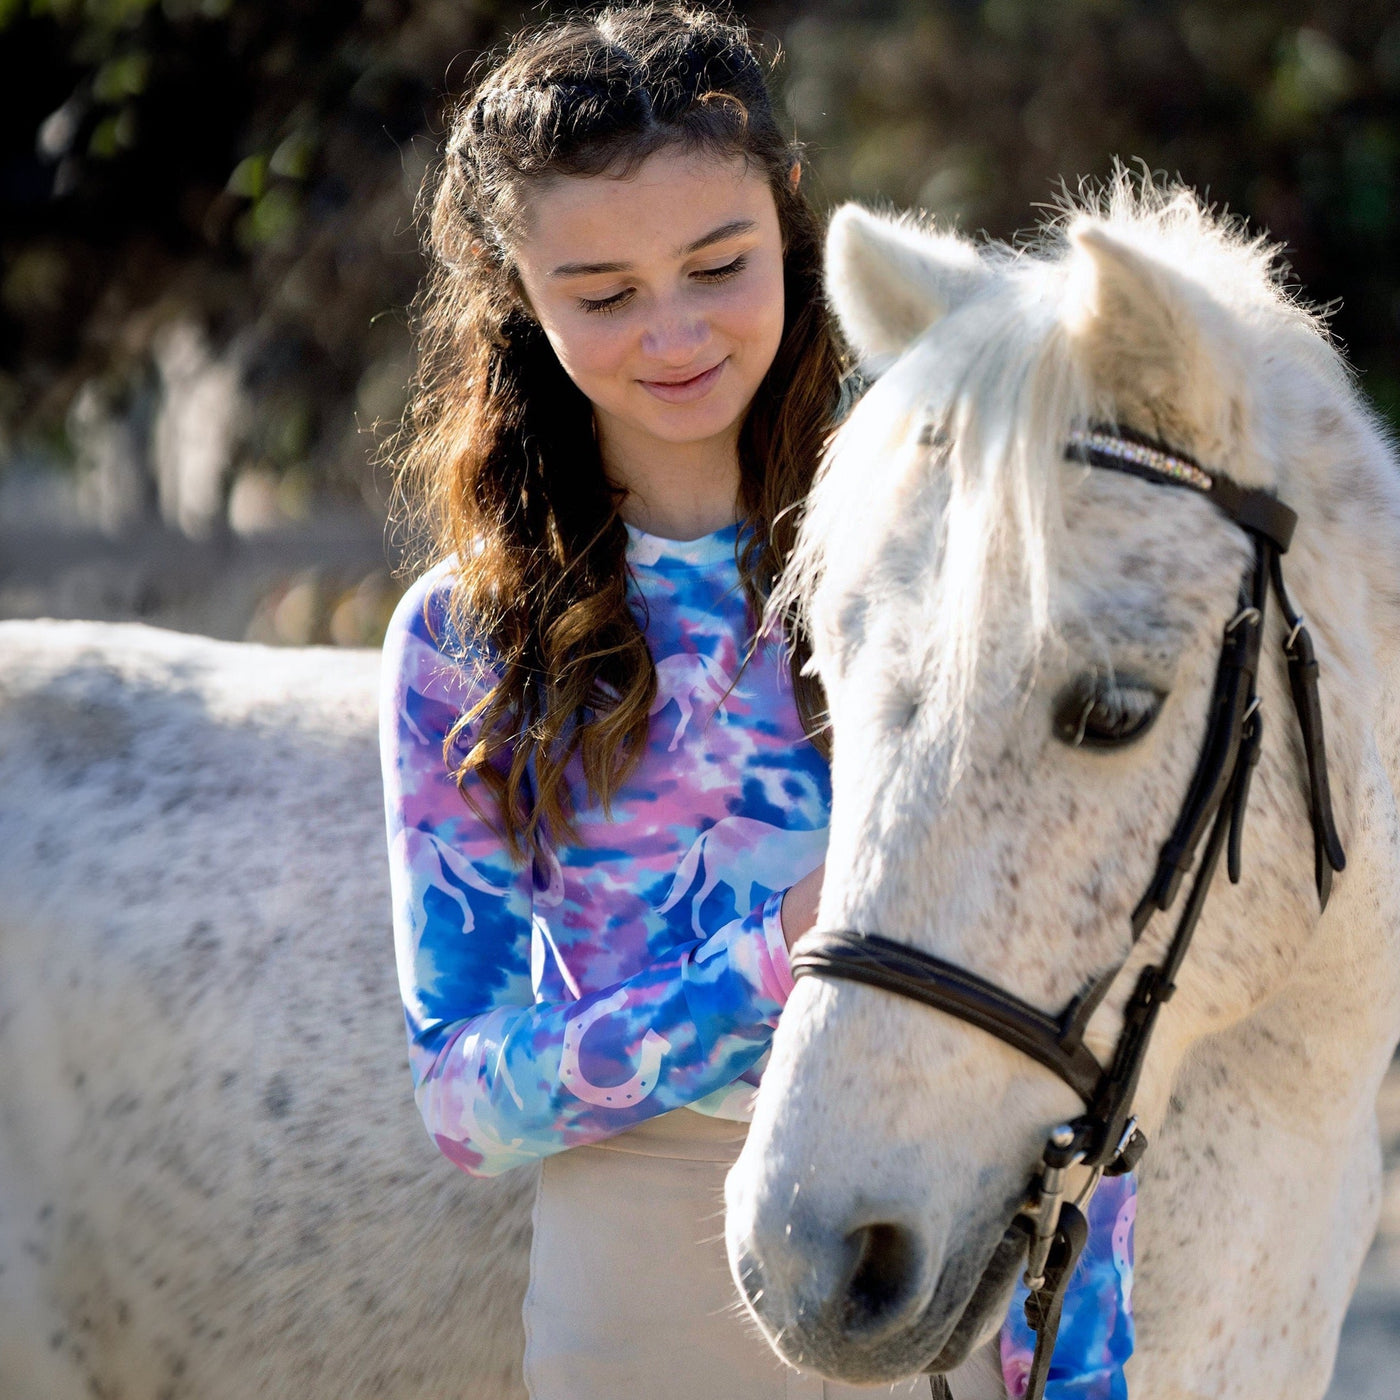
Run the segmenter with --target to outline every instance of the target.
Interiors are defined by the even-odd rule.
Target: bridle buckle
[[[1054,1241],[1059,1229],[1061,1212],[1065,1199],[1066,1178],[1070,1170],[1084,1161],[1087,1151],[1083,1133],[1070,1124],[1062,1124],[1050,1134],[1042,1160],[1042,1169],[1036,1180],[1036,1195],[1020,1212],[1030,1224],[1031,1232],[1024,1283],[1031,1292],[1037,1292],[1045,1286],[1045,1271]]]

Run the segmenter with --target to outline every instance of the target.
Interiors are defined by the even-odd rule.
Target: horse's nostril
[[[852,1263],[845,1290],[845,1325],[848,1333],[882,1332],[898,1324],[916,1295],[920,1273],[919,1249],[915,1236],[904,1227],[890,1223],[875,1223],[847,1234],[846,1241],[851,1250]]]

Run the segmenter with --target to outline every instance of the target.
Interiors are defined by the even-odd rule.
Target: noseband
[[[1148,1145],[1132,1114],[1133,1100],[1160,1009],[1171,997],[1223,849],[1232,883],[1240,879],[1243,829],[1252,772],[1258,760],[1263,729],[1256,684],[1270,587],[1288,627],[1284,645],[1292,697],[1306,753],[1317,894],[1325,909],[1333,876],[1346,862],[1333,819],[1314,646],[1285,589],[1280,562],[1291,541],[1297,515],[1274,496],[1206,470],[1184,454],[1116,426],[1073,432],[1065,449],[1066,459],[1201,493],[1252,538],[1255,557],[1241,584],[1239,609],[1226,625],[1202,750],[1177,821],[1160,852],[1154,874],[1130,921],[1135,945],[1155,912],[1169,910],[1194,864],[1196,871],[1170,943],[1162,960],[1143,969],[1125,1009],[1121,1031],[1108,1066],[1101,1065],[1083,1042],[1088,1023],[1126,964],[1126,959],[1084,987],[1058,1015],[1050,1015],[978,976],[914,948],[868,932],[815,931],[802,937],[791,959],[794,978],[814,975],[861,982],[934,1007],[986,1031],[1053,1071],[1083,1099],[1087,1112],[1051,1133],[1027,1200],[1013,1223],[1028,1234],[1027,1317],[1038,1338],[1025,1397],[1042,1398],[1066,1288],[1088,1234],[1084,1211],[1101,1177],[1132,1171]],[[1068,1171],[1076,1166],[1089,1169],[1088,1184],[1073,1201],[1066,1199]]]

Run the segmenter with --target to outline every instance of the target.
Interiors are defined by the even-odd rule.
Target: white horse
[[[521,1303],[527,1278],[533,1172],[475,1181],[452,1169],[431,1146],[412,1103],[393,957],[375,722],[377,656],[326,649],[287,651],[215,642],[139,626],[15,622],[0,626],[0,1395],[6,1400],[235,1400],[380,1396],[401,1400],[523,1400]]]
[[[1373,1092],[1397,1025],[1393,668],[1397,500],[1382,447],[1324,345],[1272,299],[1259,263],[1186,212],[1087,225],[1060,261],[1009,260],[845,215],[835,227],[835,290],[849,330],[872,359],[904,356],[849,425],[808,527],[809,559],[827,561],[817,593],[818,657],[837,719],[836,814],[823,918],[932,946],[1049,1007],[1124,945],[1123,925],[1194,759],[1213,650],[1242,566],[1242,542],[1204,501],[1056,464],[1079,375],[1114,410],[1250,480],[1274,480],[1304,519],[1286,567],[1322,649],[1329,744],[1350,862],[1324,919],[1317,920],[1297,753],[1275,671],[1264,679],[1270,720],[1240,889],[1217,889],[1157,1046],[1140,1107],[1155,1141],[1143,1170],[1135,1396],[1319,1394],[1377,1202]],[[412,1107],[394,972],[375,742],[375,656],[232,646],[137,626],[0,624],[0,1394],[7,1400],[246,1400],[265,1397],[518,1400],[532,1173],[475,1182],[441,1161]],[[1020,1192],[1048,1126],[1078,1108],[1065,1088],[980,1033],[865,988],[803,980],[783,1021],[749,1150],[733,1177],[732,1234],[755,1238],[788,1207],[804,1248],[865,1200],[920,1224],[926,1274],[945,1256],[975,1264],[990,1207]],[[1171,695],[1137,750],[1098,757],[1052,748],[1043,703],[1070,661],[1133,671]],[[876,1356],[838,1349],[828,1370],[895,1375],[928,1359],[901,1323]],[[766,1239],[775,1282],[762,1319],[791,1356],[809,1346],[803,1316],[787,1326],[779,1244]],[[948,444],[921,423],[953,397],[970,406]],[[1010,561],[1043,541],[1045,568],[1022,588]],[[1022,685],[1027,606],[1040,666]],[[961,1300],[943,1293],[926,1310],[936,1329]],[[960,524],[942,554],[932,548],[943,517]],[[1103,1052],[1119,996],[1092,1038]],[[1001,464],[998,424],[1018,451]]]
[[[1314,1400],[1326,1390],[1344,1312],[1377,1218],[1380,1168],[1374,1099],[1400,1032],[1400,482],[1389,447],[1317,324],[1281,292],[1268,250],[1208,216],[1189,194],[1135,193],[1121,179],[1104,203],[1045,236],[1037,250],[988,249],[848,207],[835,217],[828,245],[829,291],[851,341],[881,375],[844,427],[812,496],[787,594],[805,601],[834,725],[834,809],[819,927],[883,933],[972,972],[1047,1011],[1057,1011],[1091,978],[1129,959],[1087,1037],[1100,1061],[1110,1052],[1139,969],[1162,955],[1175,920],[1159,914],[1133,950],[1128,927],[1196,766],[1223,636],[1251,556],[1247,536],[1199,493],[1065,461],[1070,430],[1097,421],[1138,429],[1247,486],[1272,488],[1300,517],[1283,573],[1317,643],[1333,791],[1348,863],[1320,914],[1302,749],[1285,678],[1278,607],[1269,613],[1260,690],[1266,723],[1237,887],[1220,873],[1151,1049],[1136,1108],[1152,1145],[1140,1168],[1135,1309],[1139,1341],[1127,1375],[1133,1400]],[[966,1022],[867,985],[800,978],[778,1029],[746,1147],[727,1184],[729,1257],[756,1319],[782,1356],[847,1381],[888,1380],[956,1362],[996,1333],[1017,1270],[993,1255],[1053,1127],[1083,1111],[1075,1093],[1035,1062]],[[1078,748],[1055,737],[1055,701],[1077,683],[1109,714],[1159,711],[1146,735],[1114,749]]]

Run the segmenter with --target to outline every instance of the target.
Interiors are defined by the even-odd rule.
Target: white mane
[[[821,653],[835,630],[824,611],[861,581],[842,577],[843,558],[865,553],[849,546],[867,529],[889,537],[888,521],[905,517],[892,537],[909,542],[907,568],[918,571],[925,597],[918,638],[903,639],[930,659],[920,700],[946,722],[956,750],[965,726],[985,627],[994,613],[1011,662],[1008,684],[1025,677],[1050,635],[1055,543],[1062,522],[1058,489],[1064,443],[1073,428],[1119,416],[1090,370],[1079,330],[1097,289],[1085,244],[1095,239],[1126,247],[1177,274],[1163,298],[1189,299],[1191,312],[1224,340],[1246,336],[1256,357],[1281,353],[1323,375],[1345,381],[1348,369],[1324,334],[1321,318],[1291,297],[1276,247],[1202,205],[1192,191],[1134,179],[1122,170],[1103,189],[1066,202],[1029,243],[976,247],[907,218],[883,229],[914,253],[922,246],[951,265],[937,271],[919,268],[928,295],[920,327],[900,354],[874,333],[857,350],[875,370],[889,364],[834,438],[811,493],[797,545],[774,598],[775,611],[795,610]],[[872,274],[839,221],[875,221],[848,206],[833,222],[829,293],[851,332],[865,329],[842,302],[869,301]],[[1271,475],[1269,463],[1220,460],[1242,438],[1237,424],[1233,442],[1173,441],[1245,480]],[[1139,421],[1131,426],[1166,436],[1173,425]],[[909,264],[894,271],[908,293]],[[880,463],[886,475],[872,482],[870,464]],[[1136,334],[1142,327],[1130,319],[1119,333]]]

